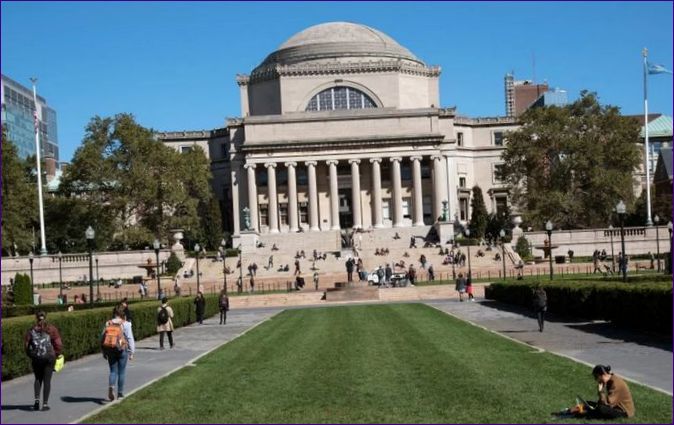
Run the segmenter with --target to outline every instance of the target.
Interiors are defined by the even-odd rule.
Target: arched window
[[[361,91],[351,87],[339,86],[326,89],[313,96],[306,107],[306,111],[318,111],[342,109],[352,109],[375,108],[376,105],[371,98]]]

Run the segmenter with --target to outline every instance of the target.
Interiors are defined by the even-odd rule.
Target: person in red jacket
[[[40,410],[40,393],[43,388],[42,411],[48,411],[49,407],[48,403],[51,386],[51,379],[54,368],[56,358],[62,353],[63,348],[61,339],[58,329],[53,325],[46,322],[46,314],[43,310],[36,313],[36,324],[31,327],[26,333],[24,339],[24,347],[28,355],[31,359],[32,367],[35,376],[34,387],[34,410]]]

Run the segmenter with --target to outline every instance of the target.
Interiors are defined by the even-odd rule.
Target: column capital
[[[423,157],[421,156],[413,156],[409,158],[412,161],[422,161],[423,159]]]
[[[263,165],[267,168],[276,168],[277,164],[278,163],[269,162],[267,163],[266,163]]]
[[[255,163],[247,163],[242,166],[246,169],[255,169],[257,164]]]
[[[331,159],[333,160],[327,160],[326,163],[328,165],[337,165],[339,161],[337,160]]]
[[[286,162],[283,164],[287,167],[295,167],[297,166],[297,162],[289,161],[291,162]]]
[[[433,156],[432,154],[430,158],[433,160],[441,160],[443,159],[443,155],[439,154],[434,154]]]
[[[350,164],[360,164],[360,159],[349,159],[348,162]]]
[[[369,161],[371,163],[376,163],[374,162],[380,163],[382,162],[382,158],[370,158]]]
[[[305,161],[306,166],[310,166],[310,165],[315,167],[316,165],[317,167],[317,161],[316,161],[310,160],[312,161]]]
[[[390,162],[400,162],[402,161],[402,157],[393,157],[389,158]]]

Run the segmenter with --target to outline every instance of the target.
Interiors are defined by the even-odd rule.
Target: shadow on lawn
[[[573,329],[602,336],[606,338],[621,341],[600,341],[599,344],[607,344],[623,342],[629,342],[661,349],[673,352],[672,335],[665,335],[651,332],[620,327],[609,322],[599,321],[594,322],[587,319],[583,319],[564,317],[548,313],[545,318],[546,322],[558,323]],[[519,306],[502,303],[497,301],[488,300],[480,303],[482,306],[508,312],[522,315],[530,318],[535,321],[536,316],[533,310]],[[516,333],[515,329],[503,333]],[[527,330],[521,332],[530,332]]]

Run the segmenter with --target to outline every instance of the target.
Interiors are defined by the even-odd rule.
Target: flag
[[[648,74],[658,74],[665,73],[672,74],[672,71],[671,71],[667,69],[663,66],[658,64],[653,64],[649,62],[647,62],[647,68]]]

